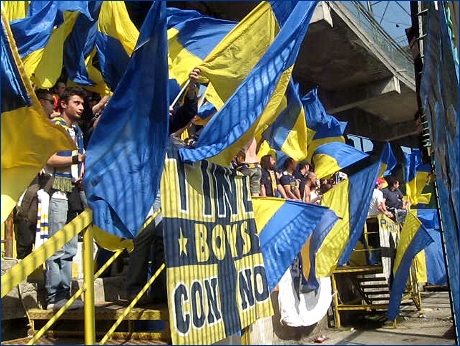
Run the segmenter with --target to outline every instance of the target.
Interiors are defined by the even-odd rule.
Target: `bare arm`
[[[288,198],[286,192],[284,188],[281,184],[278,184],[277,187],[277,189],[280,193],[282,197],[286,199]]]
[[[54,154],[48,159],[47,164],[48,165],[52,167],[67,167],[72,165],[72,156],[60,156],[56,154]],[[78,162],[80,163],[84,162],[86,156],[86,152],[85,154],[78,154]]]
[[[196,97],[197,91],[197,90],[196,86],[200,77],[201,71],[199,68],[196,67],[190,72],[189,77],[189,83],[187,93],[187,97],[190,99]]]
[[[261,184],[261,188],[260,195],[262,197],[266,197],[266,189],[264,184]]]
[[[295,200],[300,200],[300,199],[292,190],[290,185],[285,185],[282,187],[284,187],[286,194],[287,198]]]

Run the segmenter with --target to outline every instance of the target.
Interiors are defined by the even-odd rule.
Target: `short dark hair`
[[[86,96],[86,92],[83,88],[79,87],[66,87],[60,97],[60,101],[63,102],[67,103],[71,97],[75,95],[80,96],[83,100]]]
[[[307,166],[309,167],[307,168],[310,168],[310,164],[309,162],[304,160],[304,161],[299,162],[298,165],[298,169],[299,171]]]
[[[269,155],[264,155],[261,159],[261,167],[265,169],[269,169],[270,165],[270,160],[272,157],[272,156],[268,154]]]
[[[288,157],[285,161],[283,165],[284,169],[287,169],[291,164],[292,166],[293,161],[294,163],[295,161],[292,157]]]
[[[389,187],[393,186],[398,182],[400,181],[396,178],[392,176],[387,176],[383,178],[387,181]]]
[[[52,97],[52,92],[48,91],[50,90],[44,89],[38,89],[34,91],[36,92],[35,93],[38,99],[42,99],[46,97],[47,95],[51,95]]]

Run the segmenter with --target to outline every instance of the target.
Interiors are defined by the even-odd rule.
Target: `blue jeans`
[[[45,274],[46,304],[54,303],[60,300],[70,298],[70,291],[72,275],[72,258],[77,254],[78,241],[78,237],[76,236],[61,248],[56,251],[46,262]],[[51,197],[49,208],[49,235],[50,237],[63,228],[67,221],[68,204],[67,200],[59,199]]]

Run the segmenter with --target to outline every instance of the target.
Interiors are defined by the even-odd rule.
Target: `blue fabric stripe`
[[[269,1],[270,4],[273,12],[274,13],[280,27],[282,27],[286,22],[289,16],[294,9],[298,2],[299,1]]]
[[[389,142],[387,142],[383,150],[382,155],[381,162],[386,165],[386,169],[383,174],[384,176],[391,175],[391,171],[393,170],[397,163],[396,159],[393,153],[393,151]]]
[[[344,124],[331,115],[327,114],[325,109],[318,96],[318,91],[316,87],[301,98],[305,111],[307,127],[315,131],[316,132],[313,139],[318,139],[342,136],[346,127],[346,123]]]
[[[416,255],[418,253],[434,241],[433,240],[422,224],[404,254],[400,264],[395,273],[390,293],[390,299],[388,309],[388,318],[391,322],[395,320],[399,310],[403,292],[409,277],[409,272],[412,260]]]
[[[105,34],[97,30],[96,37],[96,42],[97,52],[99,59],[99,63],[104,80],[111,90],[115,90],[122,78],[127,68],[130,58],[126,52],[120,41]]]
[[[245,134],[263,111],[271,98],[281,74],[293,65],[296,58],[316,5],[316,1],[305,1],[297,4],[295,9],[265,54],[222,108],[210,121],[204,129],[198,141],[196,149],[180,149],[180,154],[183,160],[194,162],[215,156],[219,154]]]
[[[236,26],[236,22],[232,21],[224,20],[196,14],[195,11],[183,11],[176,9],[169,9],[168,25],[168,29],[173,28],[178,29],[178,40],[184,48],[185,48],[191,53],[203,60],[204,60],[220,41]],[[190,18],[186,18],[189,14]]]
[[[95,85],[95,82],[89,78],[85,62],[85,58],[89,56],[95,45],[97,26],[97,20],[88,18],[87,16],[79,15],[76,21],[73,29],[67,38],[64,44],[64,65],[70,79],[79,84],[84,85]],[[88,9],[92,17],[97,19],[99,15],[102,2],[100,1],[92,1],[88,3]]]
[[[357,243],[362,233],[367,216],[374,187],[380,168],[380,161],[368,167],[349,177],[349,190],[348,195],[349,205],[350,231],[349,240],[339,260],[338,264],[343,265],[347,263],[350,258],[351,254]]]
[[[32,101],[25,88],[25,86],[22,82],[18,68],[14,61],[13,55],[11,49],[5,30],[2,23],[1,41],[2,39],[0,50],[1,48],[1,101],[2,113],[5,112],[32,105]]]
[[[344,168],[349,166],[369,156],[369,155],[349,145],[339,142],[332,142],[321,145],[315,150],[314,155],[322,154],[327,155],[335,159],[337,163],[340,168]]]
[[[91,19],[88,9],[88,1],[31,1],[28,10],[28,15],[24,18],[13,21],[10,23],[13,34],[15,38],[19,53],[22,59],[31,53],[45,47],[49,40],[55,26],[59,26],[64,22],[63,11],[78,11]]]
[[[137,45],[130,60],[128,68],[114,94],[103,113],[101,119],[92,136],[88,146],[86,161],[85,188],[89,204],[94,213],[94,223],[106,231],[121,237],[132,239],[141,227],[146,216],[155,199],[159,186],[169,134],[168,93],[168,72],[165,3],[155,1],[152,6],[142,26]]]
[[[295,201],[286,200],[284,204],[277,211],[272,217],[261,232],[259,237],[262,251],[266,265],[267,278],[270,290],[274,289],[283,275],[314,230],[326,228],[336,222],[337,217],[333,211],[321,206]],[[322,224],[323,217],[330,222]]]
[[[289,135],[291,134],[295,124],[301,114],[302,105],[300,99],[298,92],[298,86],[294,85],[293,79],[291,79],[287,88],[286,93],[287,102],[288,102],[287,106],[278,116],[274,123],[267,128],[262,135],[262,139],[266,139],[272,149],[281,150]]]

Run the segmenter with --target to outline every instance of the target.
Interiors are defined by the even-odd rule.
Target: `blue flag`
[[[90,54],[95,47],[95,43],[97,28],[97,22],[102,2],[100,1],[92,1],[88,3],[88,9],[92,18],[89,18],[85,16],[78,16],[72,31],[67,38],[64,44],[64,66],[69,78],[76,83],[87,86],[94,86],[95,82],[90,79],[85,60]]]
[[[312,162],[315,168],[315,173],[319,179],[330,176],[336,172],[357,162],[369,156],[360,150],[346,144],[339,142],[330,142],[319,146],[315,151],[312,158]]]
[[[405,220],[404,225],[401,231],[401,236],[396,249],[396,256],[393,269],[394,279],[391,287],[389,304],[388,309],[388,318],[390,321],[394,321],[398,313],[404,289],[405,289],[409,276],[410,267],[414,258],[418,253],[429,245],[433,240],[425,228],[417,217],[413,213],[409,212]]]
[[[164,159],[169,130],[168,97],[168,75],[165,2],[154,2],[143,24],[137,45],[120,84],[103,113],[102,117],[91,138],[88,148],[86,161],[85,188],[90,206],[94,212],[94,224],[108,232],[124,238],[133,238],[141,227],[158,191]]]
[[[289,200],[285,200],[276,198],[254,198],[253,201],[255,220],[258,228],[261,248],[263,254],[268,284],[271,291],[275,288],[282,276],[292,263],[304,244],[312,233],[327,233],[339,218],[335,214],[331,209],[313,204]]]
[[[317,88],[314,88],[301,98],[303,106],[304,106],[307,126],[311,133],[308,142],[308,160],[310,160],[316,148],[323,144],[333,142],[339,142],[344,143],[345,141],[343,135],[347,123],[341,122],[331,115],[327,114],[325,109],[318,96]]]
[[[297,4],[279,33],[266,52],[246,78],[238,87],[220,110],[210,121],[204,129],[198,141],[195,149],[181,149],[180,154],[183,160],[193,162],[208,158],[217,163],[225,166],[229,164],[234,157],[254,136],[258,132],[262,132],[264,128],[275,120],[275,113],[289,82],[292,70],[316,4],[315,0],[296,3]]]

